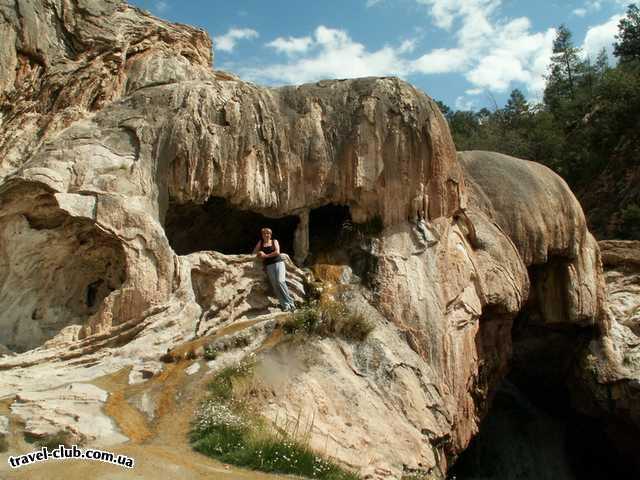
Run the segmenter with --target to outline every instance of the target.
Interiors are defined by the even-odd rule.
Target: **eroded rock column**
[[[294,236],[294,259],[297,265],[302,265],[309,254],[309,211],[304,209],[298,216],[299,218],[299,222],[296,228]]]

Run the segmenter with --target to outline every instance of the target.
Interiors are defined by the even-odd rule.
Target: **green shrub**
[[[73,436],[70,432],[61,430],[53,434],[48,435],[42,438],[36,439],[35,444],[39,447],[46,447],[50,450],[57,448],[59,445],[63,445],[66,447],[70,447],[74,444],[78,444],[74,440]]]
[[[324,337],[331,336],[339,336],[350,340],[363,341],[374,328],[361,312],[353,312],[342,302],[330,300],[321,300],[309,303],[295,312],[291,319],[282,326],[285,333],[293,333],[299,331],[303,331],[310,334],[316,334]]]
[[[207,360],[215,360],[217,357],[218,353],[216,349],[210,345],[207,345],[204,349],[203,357]]]
[[[636,239],[640,240],[640,208],[636,203],[630,203],[621,212],[621,217],[622,223],[619,228],[619,236],[625,239]]]
[[[215,458],[222,462],[265,472],[299,475],[310,478],[332,480],[357,480],[358,476],[343,470],[335,464],[318,456],[308,447],[296,441],[274,435],[254,438],[250,429],[221,426],[196,439],[193,443],[194,449],[204,454]]]
[[[218,401],[230,401],[233,397],[233,381],[248,377],[253,371],[255,365],[251,362],[244,362],[237,365],[228,366],[220,371],[208,386],[208,390],[211,398]]]
[[[307,304],[294,312],[293,316],[282,326],[285,333],[291,334],[301,330],[308,332],[312,332],[321,320],[321,313],[317,307],[313,304]]]
[[[340,332],[341,336],[348,339],[358,341],[362,341],[370,334],[374,327],[371,322],[368,321],[361,312],[350,312],[345,320],[342,322]]]

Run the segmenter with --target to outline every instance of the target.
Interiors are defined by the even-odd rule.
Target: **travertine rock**
[[[118,0],[18,0],[0,4],[1,18],[0,29],[5,47],[0,54],[0,98],[2,105],[0,124],[5,135],[0,138],[0,173],[6,174],[21,166],[41,145],[43,141],[65,128],[127,94],[143,87],[187,80],[210,78],[212,57],[210,40],[202,31],[186,26],[176,26],[142,13]]]
[[[297,87],[263,88],[211,69],[210,41],[201,30],[169,24],[115,0],[19,0],[14,4],[0,3],[3,36],[11,47],[0,53],[0,304],[0,344],[19,354],[0,357],[0,398],[13,398],[12,411],[34,432],[45,421],[55,428],[71,428],[100,445],[101,435],[85,427],[87,411],[72,425],[55,412],[56,398],[34,391],[58,392],[62,385],[107,382],[113,389],[104,406],[124,435],[138,443],[154,436],[143,416],[161,423],[185,378],[206,378],[210,369],[183,375],[181,369],[210,343],[225,351],[208,365],[213,371],[252,352],[260,359],[266,390],[275,392],[264,404],[264,414],[273,420],[298,415],[315,419],[309,442],[320,451],[325,443],[338,460],[375,477],[421,472],[439,479],[476,433],[493,391],[510,366],[512,320],[535,291],[547,322],[607,327],[601,315],[604,295],[597,245],[587,231],[581,209],[562,180],[541,166],[496,154],[465,152],[458,159],[445,121],[432,100],[403,81],[389,77],[331,81]],[[366,312],[377,328],[362,344],[329,338],[299,345],[281,340],[264,273],[243,244],[232,256],[200,249],[177,256],[165,226],[180,211],[189,211],[223,198],[228,208],[292,222],[292,258],[307,258],[314,209],[329,205],[348,206],[352,223],[383,227],[349,244],[359,256],[338,244],[325,246],[327,258],[343,258],[364,285],[342,285],[344,301]],[[287,258],[290,288],[299,301],[306,275]],[[209,225],[235,222],[240,216],[218,216],[203,207]],[[18,398],[44,399],[40,412],[18,407]],[[176,223],[191,235],[212,236],[185,221]],[[532,283],[527,266],[541,269]],[[160,358],[171,365],[159,371]]]
[[[13,414],[26,419],[25,431],[37,438],[55,434],[63,427],[81,441],[94,441],[99,438],[102,445],[113,445],[127,440],[127,438],[117,431],[113,421],[101,411],[101,407],[108,397],[108,393],[93,385],[80,383],[72,383],[57,388],[38,392],[30,392],[18,395],[11,408]],[[43,403],[47,408],[42,410]]]
[[[534,162],[519,160],[495,152],[459,152],[459,158],[469,178],[470,195],[481,210],[485,212],[513,242],[527,267],[544,266],[535,270],[535,296],[546,324],[571,323],[587,326],[603,320],[604,290],[599,252],[595,239],[587,230],[585,218],[580,205],[564,181],[545,166]]]
[[[607,309],[611,326],[606,335],[594,338],[585,350],[576,369],[576,391],[574,401],[581,412],[607,422],[609,440],[619,447],[629,460],[640,472],[640,464],[635,451],[629,444],[640,432],[640,321],[640,241],[601,241],[601,245],[608,294]]]

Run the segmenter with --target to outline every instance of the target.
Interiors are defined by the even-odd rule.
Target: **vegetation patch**
[[[214,360],[217,358],[218,354],[217,349],[211,345],[208,345],[204,347],[204,351],[203,355],[204,359],[209,360]]]
[[[50,450],[56,449],[59,445],[63,445],[66,447],[71,447],[72,445],[80,443],[74,435],[67,431],[61,430],[57,432],[43,437],[34,437],[25,435],[25,440],[38,446],[39,447],[46,447]]]
[[[310,301],[295,312],[291,318],[282,326],[285,333],[305,332],[322,336],[338,336],[349,340],[362,341],[370,334],[374,327],[372,323],[360,312],[351,311],[343,302],[325,299]]]
[[[274,430],[254,411],[248,401],[254,388],[253,379],[254,364],[246,362],[222,370],[208,386],[209,397],[201,404],[194,421],[190,435],[191,444],[195,450],[224,462],[242,467],[268,472],[298,475],[316,479],[331,480],[358,480],[358,476],[344,470],[334,463],[314,453],[305,442],[286,432]]]
[[[640,206],[634,203],[631,203],[621,210],[621,217],[622,223],[617,234],[624,239],[640,239]]]

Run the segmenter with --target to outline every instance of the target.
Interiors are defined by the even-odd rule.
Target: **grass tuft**
[[[74,444],[78,443],[73,435],[69,431],[60,430],[60,431],[35,440],[35,444],[39,447],[46,447],[50,450],[57,448],[59,445],[63,445],[68,448]]]
[[[344,303],[332,300],[321,300],[311,302],[296,311],[292,317],[283,326],[283,330],[289,334],[301,331],[322,336],[339,336],[349,340],[362,341],[370,334],[374,327],[371,322],[367,320],[361,312],[352,312]]]
[[[217,350],[211,345],[207,345],[204,349],[203,357],[207,360],[214,360],[217,358],[218,354]]]
[[[209,386],[209,397],[200,406],[190,433],[190,440],[195,450],[223,462],[260,471],[296,475],[323,480],[358,480],[359,476],[341,469],[338,465],[315,454],[308,446],[284,433],[269,429],[263,419],[252,412],[246,401],[246,392],[237,393],[252,376],[254,364],[246,363],[241,365],[226,368],[219,373]]]
[[[218,401],[230,401],[233,397],[233,381],[246,377],[252,373],[254,365],[250,363],[242,363],[239,365],[234,365],[226,367],[219,372],[214,379],[208,386],[208,388],[211,398]]]

